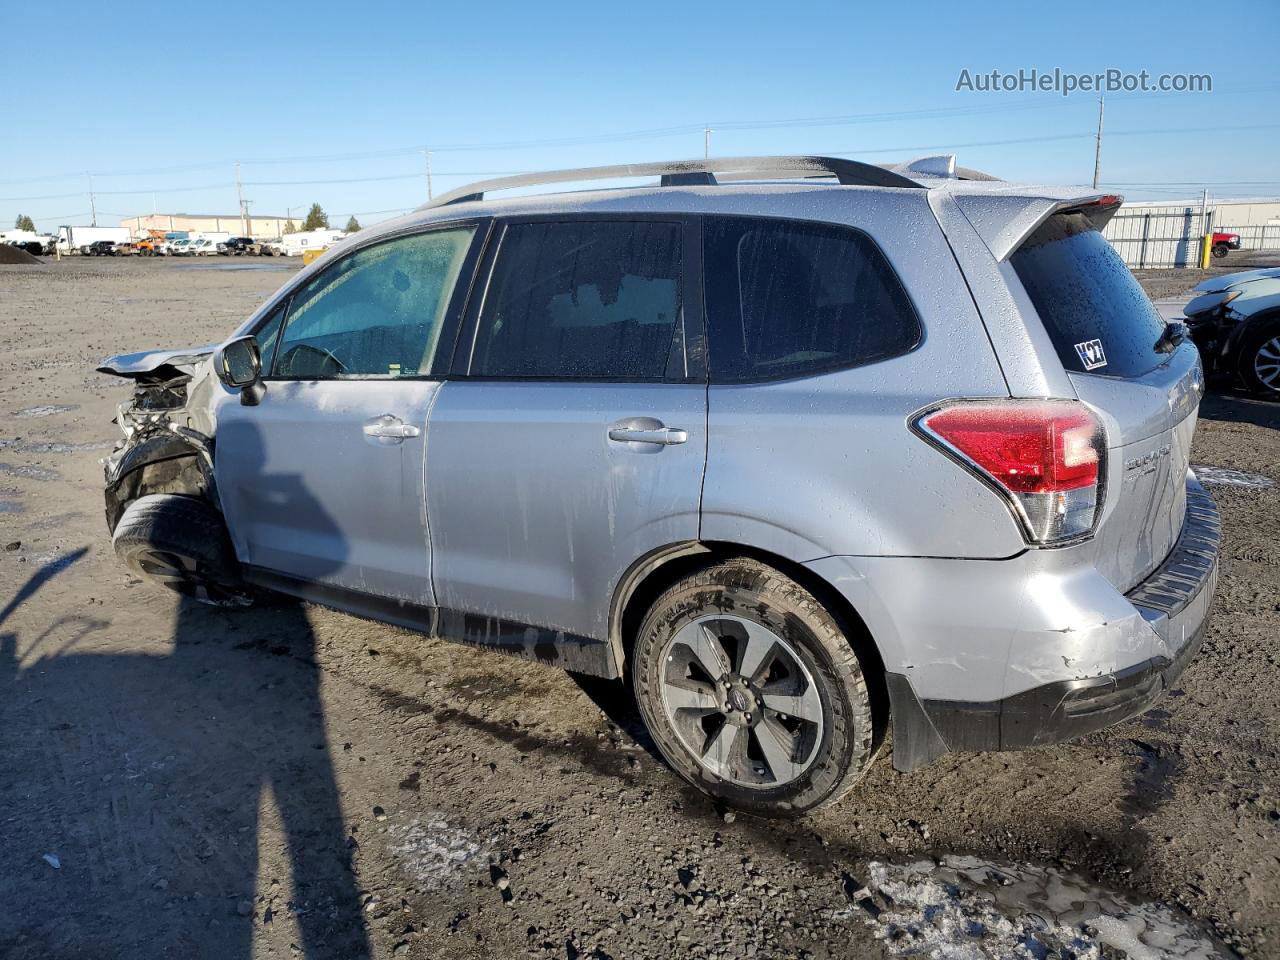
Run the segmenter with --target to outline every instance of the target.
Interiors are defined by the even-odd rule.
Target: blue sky
[[[1101,179],[1131,199],[1197,196],[1202,182],[1216,195],[1280,195],[1280,81],[1275,75],[1280,9],[1274,2],[1239,1],[1222,14],[1211,5],[1094,3],[1046,4],[893,3],[465,4],[350,2],[237,3],[233,0],[131,5],[75,2],[58,4],[10,3],[4,8],[7,86],[0,90],[0,227],[27,212],[41,229],[88,221],[88,172],[92,172],[101,224],[149,212],[235,212],[234,163],[238,158],[253,212],[275,215],[319,201],[337,222],[354,212],[369,223],[425,200],[422,147],[431,145],[436,193],[489,174],[616,162],[701,156],[704,124],[711,124],[713,154],[828,152],[883,162],[943,151],[1007,179],[1079,183],[1092,177],[1096,93],[956,92],[959,72],[1039,70],[1211,73],[1213,93],[1108,95]]]

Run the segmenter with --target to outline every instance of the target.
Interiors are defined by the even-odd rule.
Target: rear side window
[[[922,331],[918,316],[891,266],[868,236],[852,229],[819,224],[737,217],[708,217],[704,222],[706,302],[712,381],[743,382],[794,377],[876,362],[909,352],[920,342]]]
[[[506,226],[480,315],[469,373],[475,376],[574,379],[663,380],[680,316],[681,225],[667,222],[586,221],[519,223]]]
[[[1168,358],[1154,349],[1166,326],[1151,301],[1117,253],[1083,213],[1052,215],[1010,258],[1066,370],[1126,378],[1142,376]]]

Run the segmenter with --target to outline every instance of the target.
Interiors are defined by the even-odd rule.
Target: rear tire
[[[1280,399],[1280,317],[1274,317],[1257,324],[1255,329],[1248,333],[1242,340],[1238,355],[1238,367],[1241,380],[1249,391],[1271,399]]]
[[[768,817],[792,817],[835,802],[861,778],[873,759],[875,742],[872,704],[860,660],[829,611],[804,589],[772,567],[750,559],[734,559],[697,572],[666,590],[651,606],[640,627],[632,657],[633,682],[640,711],[661,753],[680,775],[709,796],[751,814]]]
[[[165,494],[143,496],[132,502],[123,513],[113,533],[113,546],[117,555],[136,575],[157,582],[182,595],[206,604],[225,607],[245,606],[253,601],[250,593],[240,580],[233,549],[221,516],[205,501],[191,497]]]

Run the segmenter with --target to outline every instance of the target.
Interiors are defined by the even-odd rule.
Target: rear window
[[[1082,213],[1052,215],[1011,258],[1011,263],[1027,291],[1066,370],[1126,378],[1142,376],[1168,357],[1154,349],[1166,326],[1151,301],[1117,253]]]
[[[717,382],[747,382],[797,377],[870,363],[907,353],[921,340],[922,328],[910,301],[888,262],[868,236],[855,230],[820,224],[741,217],[708,217],[704,223],[706,299],[712,381]]]

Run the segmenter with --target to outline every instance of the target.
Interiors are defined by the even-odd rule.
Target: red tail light
[[[1100,505],[1105,447],[1103,426],[1093,412],[1077,401],[1009,401],[963,401],[926,412],[913,423],[921,435],[961,462],[1005,496],[1019,518],[1030,542],[1057,543],[1086,535],[1093,531]]]

